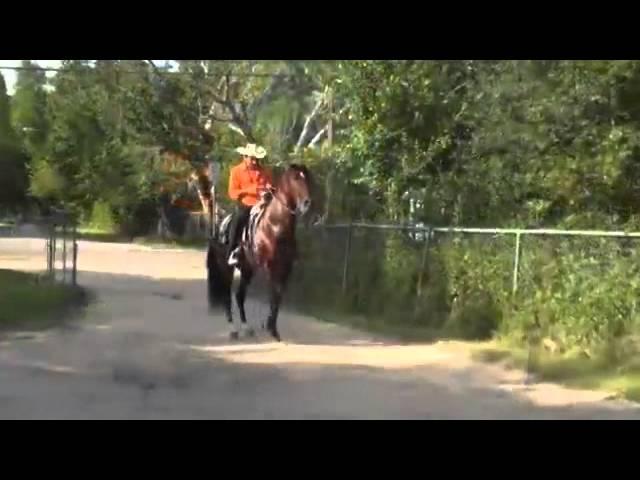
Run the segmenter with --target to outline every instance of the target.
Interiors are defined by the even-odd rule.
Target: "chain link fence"
[[[430,329],[442,334],[471,339],[488,338],[495,334],[511,336],[529,342],[547,339],[565,349],[576,347],[587,349],[624,337],[629,338],[640,333],[638,302],[640,291],[640,233],[587,231],[406,227],[388,225],[348,224],[301,229],[299,235],[300,259],[289,288],[289,301],[299,308],[332,314],[359,315],[368,321]]]

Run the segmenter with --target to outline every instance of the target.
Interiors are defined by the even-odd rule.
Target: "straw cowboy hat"
[[[246,146],[236,148],[237,152],[244,156],[254,157],[258,159],[261,159],[265,157],[267,153],[264,148],[255,144],[248,143]]]

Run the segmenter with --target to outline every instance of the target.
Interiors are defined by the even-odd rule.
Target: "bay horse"
[[[253,208],[250,220],[241,235],[238,264],[232,267],[227,264],[226,245],[214,239],[210,240],[207,254],[208,300],[211,309],[223,304],[227,320],[232,327],[230,335],[232,340],[239,338],[239,334],[234,324],[231,311],[232,303],[232,286],[239,283],[234,296],[239,309],[242,325],[248,336],[254,336],[255,332],[247,326],[244,306],[247,290],[255,274],[259,271],[266,273],[269,293],[270,312],[266,322],[266,329],[275,340],[281,341],[277,326],[277,320],[281,301],[297,255],[295,231],[297,219],[307,213],[311,205],[311,179],[309,170],[304,166],[292,163],[282,174],[276,184],[266,205],[260,213],[259,206]]]

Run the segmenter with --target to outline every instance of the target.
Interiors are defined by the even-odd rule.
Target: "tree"
[[[0,72],[0,143],[9,143],[13,144],[15,141],[15,133],[11,124],[11,108],[9,96],[8,96],[4,77]]]
[[[47,80],[43,71],[37,69],[39,65],[26,60],[22,62],[22,69],[18,73],[15,90],[12,101],[12,120],[15,131],[21,139],[25,147],[31,156],[37,156],[41,153],[46,141],[48,131],[47,116],[47,94],[45,88]]]
[[[339,148],[340,166],[350,180],[350,192],[362,187],[376,198],[378,214],[397,220],[408,217],[409,199],[419,199],[424,206],[415,219],[441,224],[490,225],[568,225],[601,228],[603,222],[618,224],[638,215],[639,164],[637,122],[640,95],[637,88],[638,62],[514,61],[459,61],[437,62],[399,61],[342,62],[339,78],[339,94],[347,106],[350,122]]]
[[[26,167],[29,158],[22,152],[18,143],[10,121],[11,111],[10,100],[6,90],[6,84],[3,76],[0,73],[0,191],[0,205],[14,209],[24,201],[28,183]]]

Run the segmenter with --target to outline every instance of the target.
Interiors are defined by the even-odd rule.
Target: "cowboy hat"
[[[244,156],[254,157],[260,159],[264,158],[267,154],[266,150],[262,147],[255,144],[248,143],[246,146],[236,148],[237,152]]]

